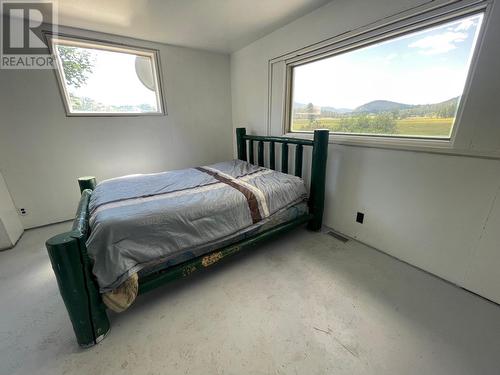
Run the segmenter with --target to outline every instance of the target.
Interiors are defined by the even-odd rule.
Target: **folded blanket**
[[[124,282],[118,287],[114,290],[110,292],[103,293],[102,297],[103,301],[108,308],[116,312],[122,312],[125,310],[134,302],[138,292],[138,277],[137,273],[134,273]]]

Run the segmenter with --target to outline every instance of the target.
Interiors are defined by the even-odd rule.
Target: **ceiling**
[[[331,0],[105,0],[54,0],[58,5],[58,24],[152,41],[228,53],[235,51],[299,17],[329,2]]]

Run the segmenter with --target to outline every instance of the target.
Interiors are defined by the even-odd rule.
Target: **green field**
[[[406,135],[415,135],[438,136],[448,137],[450,134],[454,118],[434,118],[417,117],[413,118],[409,118],[396,120],[396,123],[399,134]]]
[[[454,118],[417,117],[410,117],[406,118],[393,120],[396,122],[396,133],[392,133],[394,134],[406,136],[419,136],[442,137],[449,137]],[[292,131],[303,131],[314,130],[314,128],[326,128],[337,132],[341,118],[319,118],[312,128],[307,119],[293,119]]]

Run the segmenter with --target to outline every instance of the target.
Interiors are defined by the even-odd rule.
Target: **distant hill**
[[[422,116],[450,117],[454,117],[460,97],[455,97],[448,100],[442,102],[431,104],[414,105],[406,109],[402,109],[398,111],[398,115],[403,117]]]
[[[405,104],[391,101],[383,100],[375,100],[362,105],[354,109],[353,112],[362,113],[376,113],[396,111],[407,109],[414,107],[414,105]]]
[[[325,106],[321,107],[321,116],[326,117],[334,116],[333,117],[352,114],[352,115],[361,114],[378,114],[386,112],[396,113],[396,116],[402,117],[423,116],[448,117],[454,117],[458,101],[460,97],[455,97],[439,103],[414,105],[384,100],[377,100],[366,103],[354,109],[330,107],[331,106]],[[305,104],[294,102],[294,110],[299,111],[303,110],[308,106]]]
[[[319,108],[321,108],[321,112],[330,112],[334,113],[343,114],[352,112],[352,109],[346,108],[338,108],[327,106],[323,106]],[[298,111],[305,109],[307,106],[307,104],[296,102],[294,102],[293,105],[294,109]]]
[[[321,107],[321,111],[324,112],[330,112],[342,114],[349,113],[353,111],[352,109],[346,108],[339,108],[331,107],[325,106],[327,107]]]

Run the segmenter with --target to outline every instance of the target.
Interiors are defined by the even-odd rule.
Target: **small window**
[[[130,115],[163,114],[163,109],[157,62],[157,52],[152,50],[139,49],[107,44],[55,37],[51,38],[52,50],[57,62],[57,73],[68,115],[90,116],[95,115]]]
[[[335,133],[346,134],[380,136],[450,139],[467,78],[471,60],[483,17],[483,13],[471,15],[387,39],[328,57],[294,64],[291,69],[291,90],[289,110],[290,128],[292,132],[311,131],[317,128],[326,128]]]

